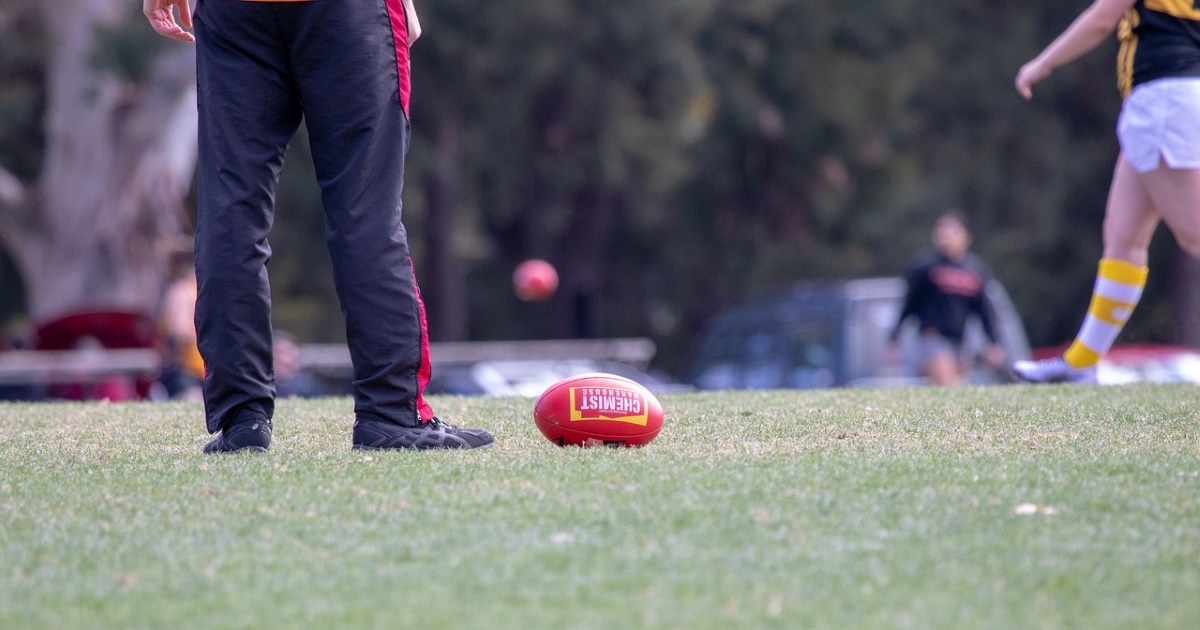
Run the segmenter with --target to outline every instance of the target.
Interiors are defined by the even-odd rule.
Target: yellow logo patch
[[[604,419],[644,426],[648,425],[648,413],[646,401],[643,395],[638,392],[617,388],[587,387],[570,387],[571,421],[597,420]]]

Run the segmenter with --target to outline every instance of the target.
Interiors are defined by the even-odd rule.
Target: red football
[[[556,269],[548,262],[538,259],[531,259],[523,262],[514,270],[513,279],[513,287],[516,294],[522,301],[540,301],[551,297],[557,289],[559,280]]]
[[[568,377],[548,387],[534,403],[534,419],[539,430],[551,441],[561,446],[599,446],[630,447],[646,445],[660,433],[663,421],[662,407],[652,393],[639,383],[617,375],[601,373],[591,373]]]

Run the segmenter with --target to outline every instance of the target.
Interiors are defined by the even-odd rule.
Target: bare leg
[[[934,385],[942,386],[959,384],[961,380],[961,367],[956,357],[951,352],[936,352],[930,356],[925,366],[926,374]]]
[[[1145,190],[1153,202],[1153,206],[1172,232],[1179,246],[1193,258],[1200,259],[1200,169],[1169,169],[1164,166],[1138,176]]]
[[[1012,367],[1014,373],[1023,380],[1031,382],[1063,382],[1096,383],[1096,365],[1114,343],[1137,304],[1145,283],[1149,244],[1160,219],[1145,183],[1122,154],[1118,157],[1109,193],[1103,228],[1104,258],[1100,263],[1091,303],[1077,336],[1062,357],[1039,361],[1017,361]]]
[[[1149,183],[1143,179],[1149,174],[1139,175],[1121,154],[1118,158],[1111,184],[1103,227],[1104,257],[1124,261],[1143,268],[1148,263],[1148,248],[1160,218],[1150,194]],[[1200,220],[1196,220],[1196,227],[1200,229]]]

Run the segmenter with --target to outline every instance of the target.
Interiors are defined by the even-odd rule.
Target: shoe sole
[[[260,453],[268,453],[268,448],[259,446],[246,446],[237,449],[229,450],[208,450],[204,451],[204,454],[232,454],[246,451]]]
[[[1094,376],[1083,378],[1070,378],[1070,377],[1055,379],[1045,379],[1039,380],[1026,376],[1013,369],[1013,374],[1019,381],[1031,384],[1098,384],[1098,379]]]
[[[1017,376],[1018,380],[1023,383],[1032,384],[1047,384],[1045,385],[1062,384],[1097,385],[1099,380],[1093,379],[1068,379],[1046,380],[1034,380],[1018,375]]]
[[[377,451],[393,451],[398,450],[415,451],[438,450],[481,450],[493,448],[495,446],[494,442],[475,447],[460,446],[456,447],[444,446],[421,448],[408,446],[386,447],[382,447],[356,444],[352,446],[352,450]]]

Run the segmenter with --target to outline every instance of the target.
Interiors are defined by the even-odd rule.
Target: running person
[[[1062,34],[1035,58],[1020,68],[1014,85],[1023,98],[1032,99],[1032,87],[1055,69],[1091,51],[1116,30],[1119,38],[1118,81],[1124,100],[1117,130],[1121,149],[1111,183],[1103,227],[1103,253],[1088,312],[1074,342],[1062,356],[1040,361],[1018,361],[1011,366],[1018,377],[1030,382],[1096,383],[1096,366],[1115,341],[1139,300],[1147,278],[1148,247],[1159,221],[1165,222],[1183,251],[1200,260],[1200,5],[1193,0],[1095,0]]]
[[[968,251],[972,239],[962,217],[955,213],[945,213],[935,222],[932,235],[933,250],[921,253],[907,274],[907,289],[903,305],[889,339],[889,358],[894,363],[898,358],[897,342],[904,323],[910,317],[915,317],[918,322],[921,371],[934,385],[954,385],[962,382],[966,373],[962,360],[962,349],[967,321],[972,314],[976,314],[990,342],[984,358],[991,364],[1000,365],[1003,354],[997,342],[991,308],[985,290],[992,274],[983,261]]]
[[[216,434],[204,452],[266,451],[271,443],[275,395],[270,293],[267,273],[274,200],[286,148],[303,118],[308,130],[327,221],[326,233],[354,371],[354,448],[381,449],[470,448],[491,447],[494,438],[485,430],[457,428],[438,420],[422,396],[430,375],[425,313],[415,278],[401,213],[404,161],[409,144],[409,45],[420,33],[409,0],[198,0],[194,19],[187,0],[143,0],[143,11],[158,34],[197,44],[199,131],[198,199],[195,264],[198,286],[196,321],[198,344],[207,369],[203,391],[208,432]]]

